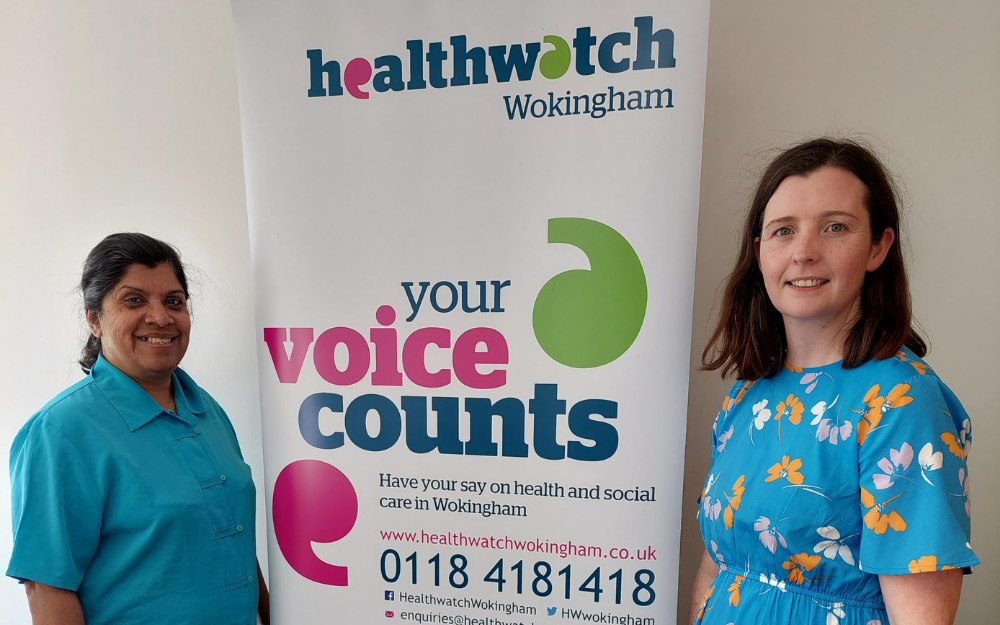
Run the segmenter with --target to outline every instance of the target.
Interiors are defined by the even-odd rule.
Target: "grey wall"
[[[699,365],[720,285],[731,268],[738,224],[756,173],[767,163],[768,151],[817,134],[860,135],[880,140],[885,156],[907,190],[910,268],[916,318],[932,341],[928,361],[956,393],[972,416],[975,442],[969,462],[973,486],[973,547],[984,564],[965,583],[957,623],[967,624],[996,622],[1000,607],[996,567],[1000,554],[1000,535],[996,520],[1000,514],[1000,458],[995,451],[1000,443],[1000,384],[998,310],[1000,306],[1000,139],[1000,4],[993,0],[966,0],[952,3],[904,0],[816,2],[796,0],[712,0],[692,354],[692,369]],[[681,555],[679,621],[685,624],[690,590],[702,549],[694,504],[708,470],[711,425],[730,383],[715,373],[694,372],[691,376]]]

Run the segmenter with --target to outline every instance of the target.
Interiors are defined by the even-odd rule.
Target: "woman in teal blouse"
[[[269,620],[267,595],[255,557],[255,489],[229,419],[219,405],[178,366],[186,350],[190,331],[187,282],[180,259],[173,247],[140,233],[110,234],[89,253],[81,285],[91,334],[80,362],[87,376],[55,397],[26,423],[14,440],[10,456],[14,544],[7,575],[24,581],[34,625],[151,623],[254,625],[258,611],[265,623]]]

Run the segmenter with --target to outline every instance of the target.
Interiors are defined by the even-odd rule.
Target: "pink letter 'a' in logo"
[[[330,543],[340,540],[350,532],[356,521],[358,513],[358,499],[352,484],[341,471],[329,464],[316,460],[300,460],[290,464],[281,471],[274,485],[272,501],[272,518],[276,539],[282,554],[288,563],[297,573],[314,582],[335,586],[348,586],[348,567],[329,564],[317,557],[310,542]]]

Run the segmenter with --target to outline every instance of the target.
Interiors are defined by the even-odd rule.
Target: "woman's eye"
[[[778,236],[782,237],[790,235],[792,231],[789,227],[783,227],[774,232],[776,236]]]
[[[829,230],[832,232],[841,232],[845,230],[845,228],[844,224],[837,223],[830,225]]]
[[[182,299],[176,298],[171,298],[166,301],[166,305],[176,307],[183,307],[184,303]]]

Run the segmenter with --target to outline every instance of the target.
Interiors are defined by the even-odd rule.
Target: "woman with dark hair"
[[[80,284],[90,333],[80,363],[87,376],[58,395],[30,419],[14,439],[10,456],[14,545],[7,575],[24,581],[34,625],[84,625],[151,623],[254,625],[258,611],[265,622],[269,619],[267,595],[255,557],[255,489],[228,416],[211,397],[178,367],[187,349],[190,327],[187,279],[175,248],[138,232],[106,236],[88,255]]]
[[[718,324],[703,353],[704,368],[737,376],[713,427],[712,465],[700,500],[699,520],[706,547],[692,593],[691,623],[897,624],[954,622],[964,570],[979,563],[970,546],[969,480],[966,459],[971,446],[970,420],[956,397],[923,360],[927,345],[912,325],[909,289],[901,251],[899,210],[891,179],[872,152],[852,142],[817,139],[794,146],[777,157],[763,173],[749,208],[734,269],[726,282]]]

